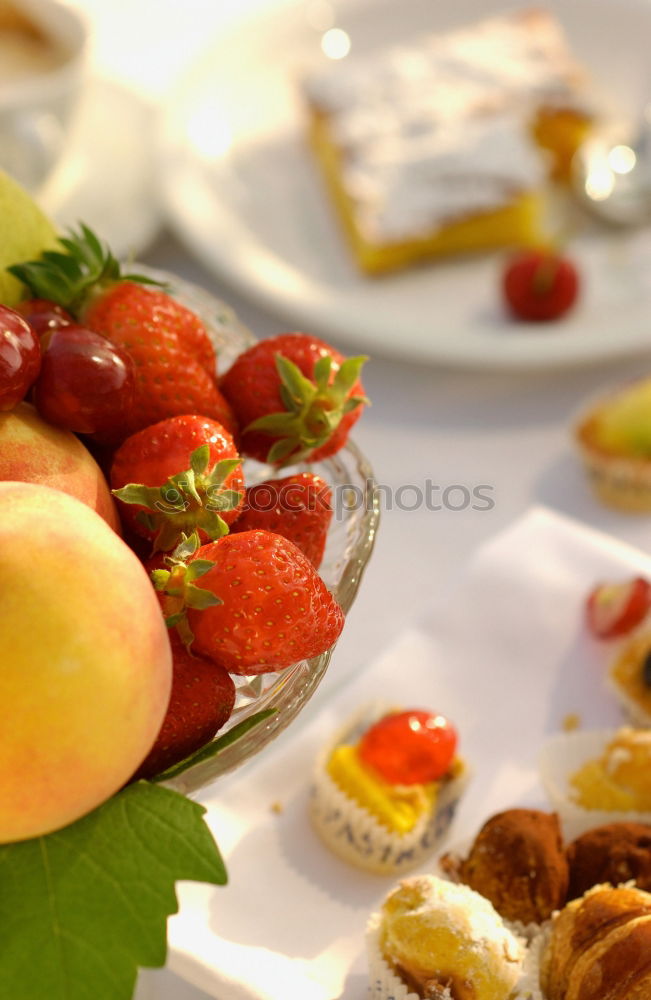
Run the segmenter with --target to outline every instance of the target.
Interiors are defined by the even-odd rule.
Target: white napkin
[[[449,837],[449,843],[473,836],[485,818],[503,808],[519,805],[546,806],[537,771],[537,756],[546,735],[560,728],[566,715],[577,712],[585,728],[619,723],[620,712],[604,683],[607,647],[588,638],[582,621],[585,595],[600,580],[625,579],[637,572],[651,577],[651,557],[542,508],[535,508],[479,550],[451,587],[447,599],[425,620],[404,633],[388,652],[340,689],[307,726],[296,722],[255,760],[202,792],[210,825],[226,859],[230,883],[220,889],[187,883],[180,887],[181,912],[169,922],[169,967],[220,1000],[362,1000],[367,985],[362,938],[366,921],[395,880],[351,868],[329,853],[309,827],[306,806],[312,758],[337,727],[363,703],[378,697],[409,707],[436,709],[452,718],[460,733],[460,749],[475,773]],[[398,585],[409,586],[407,564]]]

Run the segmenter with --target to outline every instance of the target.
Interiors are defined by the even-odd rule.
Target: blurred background
[[[577,415],[597,395],[649,373],[651,350],[651,185],[644,114],[651,80],[646,41],[651,35],[651,0],[562,0],[546,5],[565,27],[572,51],[592,82],[589,112],[615,130],[607,148],[619,148],[619,157],[599,161],[601,201],[617,187],[620,225],[586,209],[584,190],[567,188],[551,201],[556,248],[574,262],[580,277],[580,297],[572,310],[555,322],[529,324],[509,314],[500,293],[506,257],[501,252],[439,262],[377,279],[363,276],[352,262],[308,148],[301,80],[312,67],[340,61],[461,24],[520,5],[474,0],[447,6],[412,0],[396,5],[385,0],[182,0],[75,0],[89,39],[58,94],[31,95],[48,122],[17,116],[16,80],[0,78],[0,124],[15,145],[4,142],[4,166],[16,168],[48,213],[64,226],[84,220],[112,245],[115,252],[176,273],[224,298],[259,338],[291,329],[311,329],[345,352],[371,354],[364,385],[373,403],[354,433],[384,489],[382,523],[375,553],[327,677],[303,714],[309,719],[342,681],[378,655],[404,626],[442,595],[475,548],[535,504],[550,508],[645,550],[651,542],[649,514],[629,514],[605,506],[591,493],[572,435]],[[142,992],[152,1000],[199,1000],[208,996],[169,970],[147,976]],[[41,16],[45,0],[0,1],[0,31],[10,5],[26,18]]]

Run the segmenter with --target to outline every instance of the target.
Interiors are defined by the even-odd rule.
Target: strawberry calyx
[[[361,405],[369,403],[365,395],[351,395],[367,357],[361,356],[345,359],[331,381],[332,357],[326,354],[314,364],[313,381],[306,377],[294,362],[278,352],[274,355],[276,368],[280,381],[279,389],[285,410],[268,414],[253,421],[245,428],[245,432],[257,431],[275,438],[267,456],[267,462],[280,465],[303,460],[329,440],[344,416]]]
[[[202,543],[196,530],[188,536],[184,534],[172,554],[164,557],[167,568],[154,569],[150,574],[155,590],[164,595],[163,610],[166,624],[169,629],[175,628],[183,644],[189,649],[194,637],[187,619],[187,608],[201,610],[224,603],[219,597],[210,591],[195,585],[195,581],[203,576],[216,564],[212,561],[205,559],[191,559]]]
[[[533,273],[532,280],[532,290],[535,295],[543,297],[549,294],[553,286],[559,271],[559,258],[550,253],[545,253],[540,255],[540,259]]]
[[[225,486],[225,481],[240,464],[240,458],[219,460],[209,472],[210,446],[205,442],[190,454],[190,468],[170,477],[159,487],[130,482],[120,489],[112,490],[112,494],[124,503],[142,506],[136,517],[154,537],[154,552],[173,550],[183,538],[199,528],[212,542],[228,533],[228,526],[220,514],[235,509],[240,501],[242,494]]]
[[[7,269],[29,288],[34,297],[51,301],[62,307],[78,319],[92,298],[103,293],[111,286],[119,282],[126,281],[163,287],[162,283],[144,275],[135,273],[122,273],[120,264],[106,244],[102,243],[89,227],[81,223],[78,231],[69,228],[67,236],[60,236],[58,240],[63,249],[44,251],[39,259],[14,265]]]

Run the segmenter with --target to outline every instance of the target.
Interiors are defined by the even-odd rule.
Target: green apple
[[[167,708],[171,685],[171,651],[165,622],[149,576],[135,555],[95,511],[61,491],[29,483],[0,482],[0,755],[0,844],[30,838],[64,827],[101,804],[129,780],[154,743]]]
[[[57,248],[57,234],[54,226],[26,191],[4,172],[0,171],[0,303],[13,307],[24,297],[24,287],[16,278],[7,272],[6,268],[11,265],[25,262],[39,256],[45,250]]]

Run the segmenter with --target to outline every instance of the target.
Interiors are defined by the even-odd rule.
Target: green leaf
[[[200,475],[206,470],[210,457],[210,449],[209,444],[205,443],[198,447],[191,453],[190,460],[190,467],[196,475]]]
[[[178,909],[174,882],[189,879],[220,885],[226,883],[226,872],[219,851],[204,821],[204,808],[168,788],[142,781],[128,786],[93,812],[69,826],[47,836],[0,847],[0,996],[17,1000],[131,1000],[138,967],[162,966],[166,960],[166,919]]]
[[[299,410],[313,399],[316,394],[316,387],[301,371],[296,364],[280,353],[276,353],[274,358],[281,385],[285,388],[291,400],[291,408]]]
[[[209,572],[215,565],[215,561],[204,559],[194,559],[189,565],[187,569],[186,578],[189,582],[197,579]]]
[[[172,559],[177,560],[181,562],[190,558],[197,550],[200,546],[200,539],[197,531],[193,531],[189,536],[182,535],[182,539],[172,553]]]
[[[325,354],[315,363],[313,373],[314,380],[320,391],[327,388],[329,381],[332,365],[332,358],[330,354]]]
[[[223,602],[221,598],[205,588],[198,587],[192,584],[188,584],[185,589],[185,606],[194,610],[205,610],[210,607],[221,605]]]
[[[169,571],[164,569],[156,569],[151,571],[150,576],[154,586],[157,591],[164,591],[167,585],[171,575]]]

